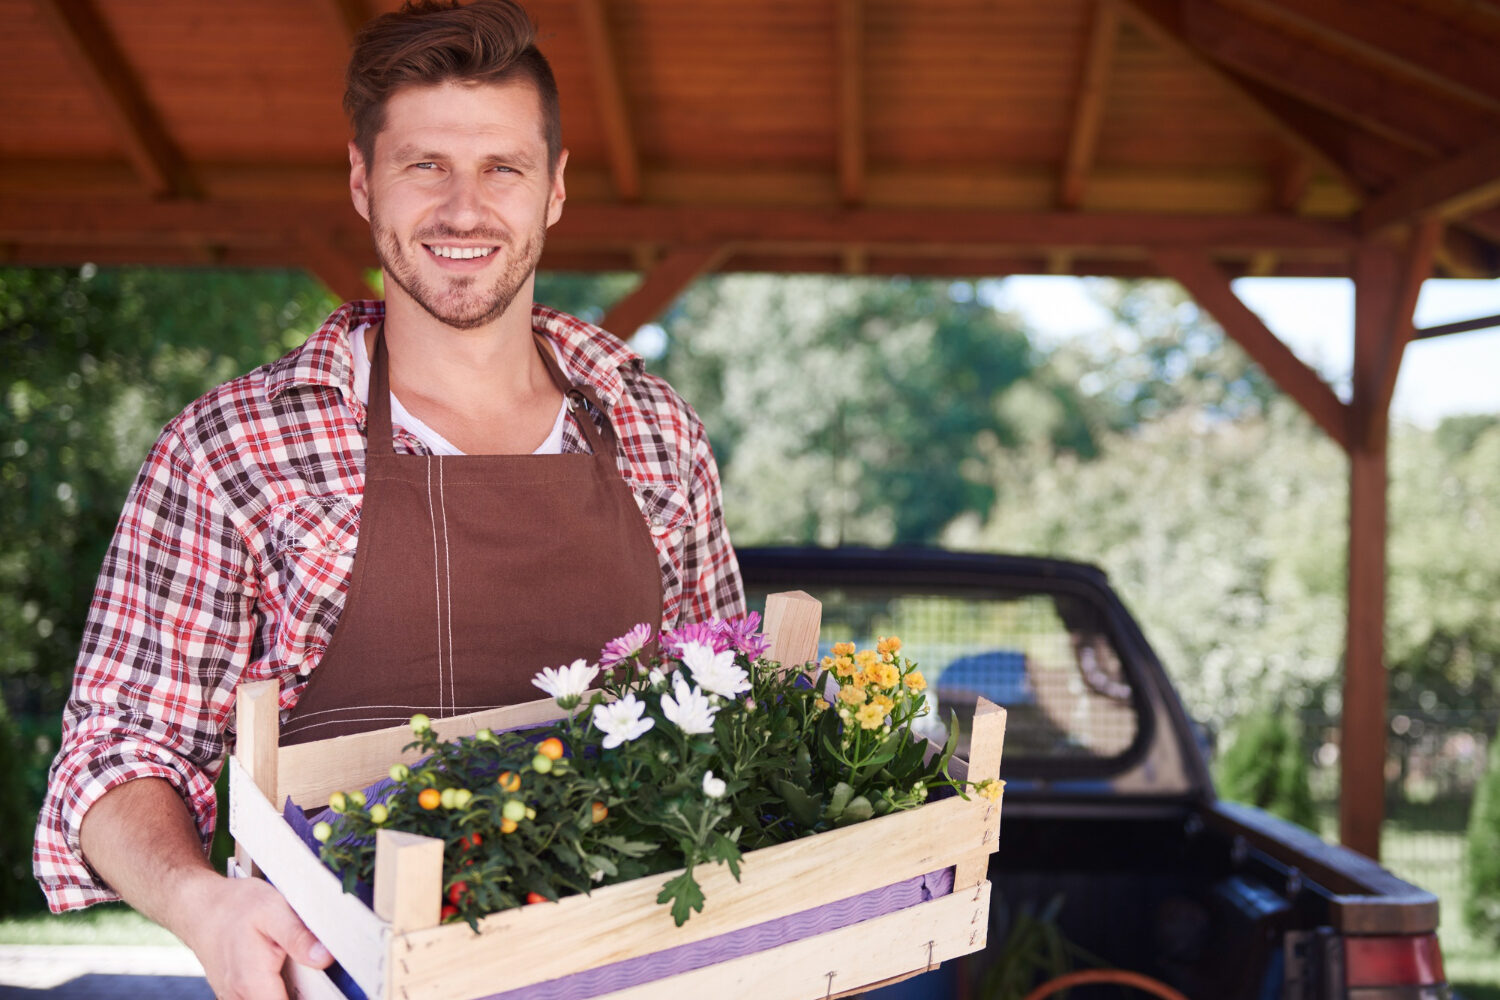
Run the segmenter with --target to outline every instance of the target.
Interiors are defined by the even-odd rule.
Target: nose
[[[446,187],[445,196],[439,211],[439,221],[457,232],[466,232],[480,226],[484,219],[485,211],[479,179],[456,172],[450,177]]]

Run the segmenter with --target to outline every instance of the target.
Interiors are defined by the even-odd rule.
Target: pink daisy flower
[[[601,653],[600,666],[613,666],[638,654],[645,646],[650,637],[651,627],[648,623],[642,622],[633,627],[621,636],[607,643]]]

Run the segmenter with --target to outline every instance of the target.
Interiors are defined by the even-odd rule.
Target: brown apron
[[[535,334],[538,350],[593,454],[440,456],[399,454],[393,448],[387,352],[381,328],[376,335],[369,397],[364,495],[350,587],[331,641],[280,733],[285,745],[397,725],[418,711],[437,718],[546,697],[530,681],[539,669],[597,657],[603,645],[642,621],[659,628],[662,603],[660,568],[645,520],[616,464],[616,436],[607,414],[591,387],[568,383],[544,338]],[[582,405],[586,399],[601,416],[598,429]]]

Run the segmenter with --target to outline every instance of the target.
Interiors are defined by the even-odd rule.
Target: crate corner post
[[[236,696],[236,744],[234,756],[247,775],[272,804],[276,804],[278,787],[279,682],[271,679],[240,684]],[[235,840],[235,859],[247,875],[256,875],[258,871],[244,841]]]

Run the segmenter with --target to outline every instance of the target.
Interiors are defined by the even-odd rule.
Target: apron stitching
[[[444,486],[444,462],[440,456],[437,460],[439,479],[439,495],[438,504],[443,516],[444,570],[447,600],[444,612],[446,618],[449,660],[451,666],[454,662],[454,651],[452,633],[452,600],[451,561],[446,516],[446,506]],[[456,666],[449,670],[449,708],[456,706],[456,695],[455,684]]]
[[[443,592],[441,584],[438,556],[437,541],[438,524],[433,502],[432,479],[432,456],[428,454],[426,463],[427,481],[427,491],[430,521],[432,526],[433,538],[434,578],[437,637],[438,695],[440,708],[444,707],[442,700],[443,694],[444,654],[443,647],[442,610]]]

